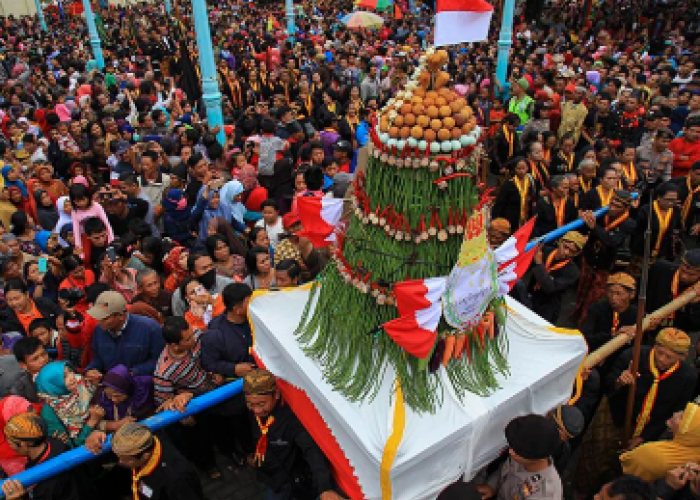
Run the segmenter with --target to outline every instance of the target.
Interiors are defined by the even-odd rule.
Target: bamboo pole
[[[649,329],[653,321],[662,320],[683,307],[687,305],[700,295],[700,283],[697,283],[675,299],[653,312],[645,316],[642,325],[642,332]],[[630,335],[620,334],[609,341],[588,355],[584,362],[584,369],[591,369],[603,361],[609,356],[621,348],[635,337]]]

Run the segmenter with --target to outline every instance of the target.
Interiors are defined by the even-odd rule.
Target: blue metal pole
[[[287,32],[289,39],[293,41],[296,34],[295,19],[293,0],[285,0],[285,12],[287,24]]]
[[[101,42],[98,34],[92,9],[90,2],[90,0],[83,0],[84,14],[87,21],[89,33],[90,45],[92,46],[93,56],[97,64],[99,70],[103,70],[105,66],[101,46]]]
[[[212,45],[206,0],[192,0],[193,13],[199,57],[204,104],[206,108],[207,121],[211,129],[220,125],[220,130],[216,137],[222,146],[225,142],[225,136],[223,128],[222,96],[219,90],[216,68]]]
[[[165,7],[166,13],[170,14],[171,10],[171,1],[169,0],[165,0]]]
[[[239,379],[191,400],[184,413],[169,411],[161,413],[143,421],[151,430],[157,430],[205,410],[241,393],[243,385],[243,379]],[[31,486],[51,477],[67,471],[98,456],[93,454],[83,446],[66,452],[59,456],[28,469],[8,479],[19,480],[25,489]],[[108,453],[111,449],[111,437],[108,438],[103,447],[103,451],[100,455]],[[1,489],[0,498],[4,498]]]
[[[41,3],[41,0],[35,0],[35,6],[37,11],[37,15],[39,20],[42,31],[45,32],[47,31],[47,27],[43,10]]]
[[[507,71],[512,41],[512,29],[514,13],[514,8],[515,0],[505,0],[503,8],[501,27],[499,35],[498,46],[498,52],[496,72],[496,76],[502,88],[505,90],[507,82]]]
[[[534,246],[551,242],[559,238],[568,232],[583,227],[584,223],[582,218],[579,218],[536,239],[529,242],[525,248],[525,252],[531,250]],[[596,218],[603,216],[608,212],[610,206],[605,206],[594,212]],[[632,193],[632,198],[636,200],[639,196],[639,193]]]

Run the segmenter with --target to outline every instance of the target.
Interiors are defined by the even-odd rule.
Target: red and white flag
[[[489,27],[493,11],[493,6],[484,0],[437,0],[436,5],[434,46],[452,45],[467,42],[473,42],[487,40]]]
[[[519,229],[494,251],[499,265],[499,274],[498,278],[499,286],[499,290],[502,295],[507,294],[518,280],[522,278],[529,268],[537,247],[535,245],[530,251],[524,252],[535,224],[536,217],[533,217]]]
[[[316,197],[302,197],[297,198],[298,215],[304,230],[298,234],[308,237],[312,242],[315,247],[320,247],[327,246],[336,240],[334,231],[340,220],[342,215],[343,205],[343,199],[338,198]]]
[[[384,324],[383,328],[390,337],[409,354],[421,359],[427,358],[431,353],[437,337],[436,331],[442,314],[441,298],[444,293],[446,284],[446,277],[415,280],[409,280],[398,283],[394,286],[395,298],[400,317]]]

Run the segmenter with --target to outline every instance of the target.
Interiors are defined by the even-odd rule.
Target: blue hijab
[[[220,192],[220,203],[228,205],[229,208],[233,217],[241,223],[244,223],[244,217],[247,210],[243,203],[239,201],[234,201],[235,197],[243,193],[244,189],[242,183],[236,180],[233,180],[226,183],[222,188]],[[230,217],[226,219],[230,221]]]
[[[2,175],[4,179],[4,186],[9,188],[10,187],[14,187],[19,188],[24,198],[28,197],[28,193],[27,189],[25,185],[22,181],[18,180],[10,181],[8,177],[9,176],[9,172],[13,170],[13,167],[9,165],[5,165],[2,169]]]
[[[210,190],[206,203],[206,206],[203,211],[201,219],[199,223],[199,228],[198,239],[202,241],[207,239],[209,222],[216,217],[221,217],[230,222],[233,216],[230,206],[223,202],[222,192],[214,190]],[[211,205],[211,200],[215,193],[218,193],[220,198],[218,206],[214,209]],[[198,204],[204,203],[201,199],[206,186],[203,186],[198,193]]]
[[[34,240],[35,242],[40,248],[43,253],[48,251],[47,247],[47,243],[52,233],[49,231],[44,230],[36,232]]]
[[[36,377],[35,382],[37,391],[52,396],[62,396],[70,393],[65,384],[65,368],[67,365],[67,361],[52,361],[42,368]]]

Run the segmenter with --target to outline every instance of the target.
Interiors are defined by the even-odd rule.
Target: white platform
[[[433,500],[444,487],[462,475],[469,479],[498,455],[505,446],[504,429],[509,420],[516,416],[529,413],[544,413],[569,399],[575,375],[587,351],[583,338],[575,332],[558,330],[518,303],[509,299],[508,334],[510,377],[500,380],[502,388],[488,398],[469,394],[461,404],[452,393],[446,390],[443,404],[436,414],[416,414],[406,407],[405,428],[391,470],[392,498],[398,500]],[[323,379],[316,363],[304,355],[293,334],[305,306],[308,290],[299,289],[291,291],[275,291],[256,296],[249,306],[255,332],[255,352],[269,370],[305,392],[328,425],[352,466],[367,500],[381,500],[380,465],[387,440],[391,434],[394,411],[392,393],[394,375],[392,370],[387,370],[385,380],[375,400],[368,404],[353,403],[331,390]],[[342,334],[342,325],[338,325],[338,333]]]

